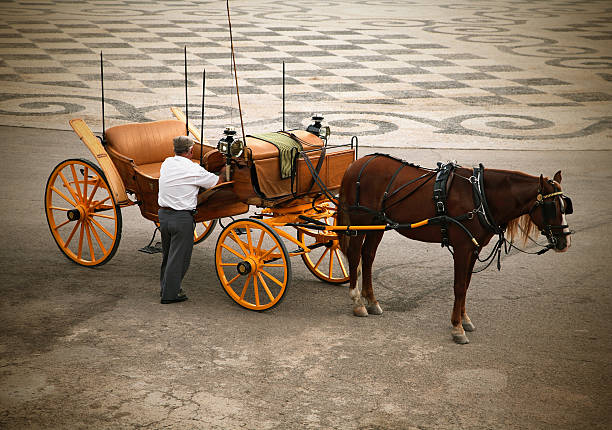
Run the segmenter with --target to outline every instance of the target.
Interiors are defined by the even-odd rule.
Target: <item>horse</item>
[[[549,240],[545,250],[553,249],[557,252],[565,252],[570,246],[570,233],[566,218],[573,210],[571,199],[563,194],[561,171],[556,172],[553,178],[533,176],[517,171],[479,168],[469,169],[453,164],[441,165],[436,169],[427,169],[385,154],[371,154],[356,160],[344,174],[338,196],[337,225],[347,226],[387,225],[386,229],[394,229],[404,236],[418,241],[443,244],[450,248],[454,261],[454,301],[451,317],[453,340],[459,344],[470,343],[465,333],[473,331],[475,326],[466,313],[466,295],[475,264],[482,249],[496,234],[500,237],[496,246],[501,247],[506,233],[510,239],[521,236],[525,242],[533,230],[537,229]],[[377,249],[385,230],[364,231],[356,229],[351,236],[348,227],[346,233],[340,235],[340,247],[348,260],[350,280],[349,294],[352,302],[354,316],[382,315],[382,309],[374,294],[372,284],[372,267]],[[447,181],[440,181],[440,175],[447,173]],[[434,199],[434,191],[446,197]],[[361,277],[361,294],[356,285]]]

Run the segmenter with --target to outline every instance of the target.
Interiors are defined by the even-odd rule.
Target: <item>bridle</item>
[[[549,243],[546,250],[555,248],[559,239],[564,236],[573,234],[569,231],[563,231],[570,226],[563,224],[555,225],[550,222],[555,219],[557,215],[557,206],[555,202],[557,196],[559,199],[559,206],[561,215],[568,215],[573,213],[573,207],[572,200],[561,191],[553,180],[548,180],[548,183],[552,185],[554,192],[545,195],[540,185],[539,187],[536,201],[529,212],[530,217],[538,207],[541,207],[543,221],[543,225],[540,231],[547,238]]]

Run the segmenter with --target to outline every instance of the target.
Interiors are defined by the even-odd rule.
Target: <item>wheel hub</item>
[[[245,260],[237,264],[237,270],[239,274],[244,276],[245,275],[252,273],[253,269],[253,265],[249,261]]]
[[[81,218],[81,211],[78,209],[74,209],[67,211],[67,218],[71,221],[75,221]]]

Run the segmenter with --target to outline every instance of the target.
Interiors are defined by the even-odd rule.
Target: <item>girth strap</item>
[[[456,166],[452,163],[442,164],[443,163],[438,163],[439,170],[434,183],[433,193],[433,197],[435,212],[437,217],[440,217],[441,237],[442,235],[441,247],[449,246],[448,226],[447,219],[447,183]]]

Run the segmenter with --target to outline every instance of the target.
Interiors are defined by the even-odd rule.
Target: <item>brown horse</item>
[[[458,343],[469,343],[464,331],[473,331],[475,327],[466,313],[465,300],[474,265],[480,251],[495,235],[499,235],[501,245],[506,232],[512,240],[520,228],[524,239],[536,228],[548,238],[548,248],[562,253],[570,247],[570,235],[565,216],[573,211],[571,200],[562,194],[560,170],[555,174],[553,179],[528,175],[520,172],[490,169],[468,169],[453,165],[446,187],[445,214],[455,219],[441,218],[432,201],[436,179],[442,169],[426,169],[384,154],[372,154],[355,161],[346,172],[343,178],[339,196],[338,225],[361,225],[388,224],[405,237],[426,242],[443,243],[442,227],[447,227],[446,242],[454,255],[454,304],[451,317],[453,340]],[[353,311],[356,316],[378,315],[383,312],[374,295],[372,285],[372,264],[384,231],[365,231],[352,236],[341,236],[341,247],[348,259],[350,270],[350,294],[353,304]],[[359,275],[363,275],[361,292],[356,288]],[[424,220],[430,220],[422,226],[414,224]]]

